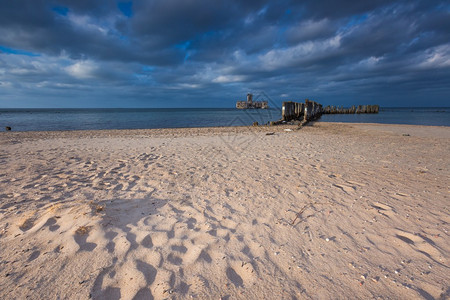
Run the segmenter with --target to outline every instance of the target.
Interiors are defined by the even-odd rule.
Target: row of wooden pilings
[[[314,120],[319,118],[323,114],[350,114],[373,113],[379,113],[379,105],[363,105],[353,106],[349,108],[338,107],[332,106],[328,106],[324,108],[322,105],[316,102],[306,99],[305,103],[295,102],[291,101],[282,103],[282,117],[281,121],[285,121],[287,122],[295,120],[306,122]]]
[[[314,120],[320,117],[323,111],[322,105],[316,102],[306,99],[305,103],[293,102],[291,101],[282,103],[282,121],[301,120],[306,122]]]
[[[323,110],[323,114],[347,114],[374,113],[378,113],[379,111],[379,106],[377,105],[358,105],[357,107],[353,106],[349,108],[338,107],[332,106],[326,106]]]

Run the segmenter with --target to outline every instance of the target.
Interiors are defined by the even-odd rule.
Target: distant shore
[[[0,132],[0,299],[28,298],[139,299],[192,298],[239,299],[378,298],[449,298],[448,274],[450,215],[448,193],[450,174],[450,127],[439,126],[365,124],[316,122],[299,128],[295,125],[185,128],[163,129]]]

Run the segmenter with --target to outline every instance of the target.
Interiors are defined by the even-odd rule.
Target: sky
[[[280,105],[282,101],[303,101],[307,98],[326,105],[378,104],[387,107],[450,106],[450,3],[446,1],[422,0],[389,1],[381,0],[361,1],[357,0],[253,1],[218,0],[138,0],[128,1],[106,0],[0,0],[0,108],[159,107],[234,107],[237,100],[243,100],[249,91],[257,97],[264,95],[274,105]]]

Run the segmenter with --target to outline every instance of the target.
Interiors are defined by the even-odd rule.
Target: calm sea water
[[[439,126],[450,126],[450,107],[444,108],[380,108],[379,114],[355,114],[349,115],[345,114],[327,115],[323,115],[320,120],[324,122],[338,122],[361,123],[371,123],[394,124],[426,125]]]
[[[5,130],[5,126],[11,126],[13,131],[43,131],[66,130],[91,130],[114,129],[140,129],[163,128],[200,127],[223,126],[245,126],[252,125],[256,120],[260,125],[281,118],[281,111],[277,109],[257,110],[238,110],[234,108],[202,109],[187,109],[182,109],[0,109],[0,130]]]
[[[239,110],[232,108],[223,108],[219,109],[0,109],[0,130],[5,130],[5,126],[10,126],[15,131],[44,131],[67,130],[133,129],[192,127],[227,126],[247,126],[256,121],[261,124],[280,119],[281,113],[280,109],[256,110]],[[395,124],[405,124],[450,126],[450,108],[381,108],[379,114],[339,115],[324,115],[319,121],[326,122],[382,123]]]

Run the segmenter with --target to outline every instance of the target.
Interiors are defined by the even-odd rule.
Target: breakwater
[[[321,117],[322,114],[351,114],[374,113],[379,113],[379,105],[363,105],[353,106],[349,108],[330,106],[323,107],[322,104],[306,99],[304,103],[290,101],[282,103],[282,117],[279,123],[283,122],[296,121],[300,121],[304,123],[315,120]]]
[[[346,114],[373,113],[378,113],[379,111],[379,105],[359,105],[357,106],[353,106],[349,108],[338,107],[334,106],[326,106],[323,110],[322,114]]]
[[[315,119],[319,118],[322,113],[323,109],[322,105],[314,101],[307,99],[306,98],[305,103],[293,102],[291,101],[282,103],[282,117],[281,121],[303,120],[307,122]]]

